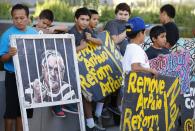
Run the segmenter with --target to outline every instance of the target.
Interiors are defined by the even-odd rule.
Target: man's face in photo
[[[44,72],[43,77],[44,75],[44,81],[46,82],[47,86],[49,89],[50,90],[51,90],[53,94],[55,94],[59,93],[60,89],[62,85],[62,81],[64,76],[65,65],[64,67],[63,59],[62,58],[58,56],[54,56],[50,55],[47,59],[47,63],[44,64],[46,64],[44,68]],[[61,85],[60,83],[61,81]]]

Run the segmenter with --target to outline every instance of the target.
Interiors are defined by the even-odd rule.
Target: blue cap
[[[136,17],[132,18],[128,20],[128,24],[130,25],[132,33],[133,32],[137,32],[143,30],[147,28],[144,21],[141,17]]]

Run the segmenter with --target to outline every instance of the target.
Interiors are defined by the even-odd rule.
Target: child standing
[[[127,45],[127,47],[124,56],[122,60],[123,72],[126,73],[130,71],[134,71],[147,72],[151,73],[155,75],[157,75],[157,71],[153,69],[150,68],[149,61],[147,56],[145,52],[141,47],[140,45],[144,42],[145,34],[145,24],[143,20],[139,17],[135,17],[131,19],[128,22],[129,25],[126,30],[127,36],[131,39],[131,43]]]
[[[96,38],[94,38],[93,44],[100,45],[102,45],[102,43],[101,39],[97,38],[97,34],[99,33],[95,30],[97,27],[98,22],[99,24],[99,15],[97,11],[92,9],[89,10],[91,14],[90,22],[89,20],[89,25],[88,29],[94,34]]]
[[[58,32],[59,31],[66,31],[67,33],[67,27],[65,26],[58,26],[52,25],[53,21],[54,21],[54,17],[53,12],[49,9],[46,9],[42,10],[37,21],[37,24],[32,27],[35,27],[38,32],[39,30],[39,33],[50,34],[54,34]],[[62,110],[61,105],[56,105],[58,106],[53,106],[52,109],[53,114],[57,117],[64,117],[66,116],[64,111]]]
[[[12,57],[16,54],[17,50],[16,48],[10,46],[10,41],[9,37],[14,34],[22,34],[20,35],[27,34],[37,34],[38,32],[34,29],[31,27],[27,26],[29,22],[29,8],[21,4],[17,4],[12,7],[11,14],[13,22],[13,26],[4,32],[1,38],[0,45],[0,59],[4,64],[4,68],[6,72],[5,80],[6,100],[6,108],[4,116],[5,130],[6,131],[11,131],[13,130],[14,122],[16,131],[23,131],[22,127],[21,114],[20,109],[18,96],[17,89],[15,74],[15,69],[13,63]],[[32,115],[32,110],[31,113]]]
[[[124,55],[126,48],[128,44],[128,39],[126,33],[126,25],[129,18],[131,14],[131,10],[129,5],[126,3],[121,3],[117,5],[115,9],[115,19],[114,19],[110,21],[106,24],[105,29],[106,30],[110,33],[110,36],[116,45],[116,46],[119,50],[122,55]],[[117,102],[121,100],[120,99],[119,92],[117,91],[111,95],[111,100],[110,104],[107,109],[112,112],[112,113],[120,116],[120,111],[121,107],[117,105],[120,104]]]
[[[128,4],[124,3],[121,3],[117,5],[115,9],[115,14],[116,18],[115,19],[110,21],[106,24],[105,29],[106,30],[109,32],[112,39],[116,45],[116,46],[120,51],[122,55],[124,55],[127,44],[128,46],[128,41],[126,34],[125,27],[129,18],[131,14],[130,6]]]
[[[64,33],[68,31],[68,27],[64,25],[60,24],[62,25],[52,25],[53,21],[54,21],[54,17],[53,12],[49,9],[44,9],[44,11],[43,9],[39,15],[39,17],[36,24],[32,27],[35,27],[38,31],[42,31],[42,33],[47,34],[51,34]]]
[[[89,27],[90,20],[91,18],[91,14],[89,10],[87,8],[83,7],[76,10],[75,15],[75,25],[71,28],[69,32],[70,34],[74,34],[75,36],[76,51],[79,52],[87,47],[87,41],[88,41],[95,44],[100,45],[102,44],[101,40],[97,39],[96,35],[94,34],[92,28],[94,27]],[[83,95],[83,101],[84,111],[86,119],[86,130],[89,131],[103,131],[106,129],[101,127],[100,127],[96,124],[95,123],[92,114],[92,106],[91,102],[89,102]],[[100,106],[103,107],[103,105]],[[67,106],[66,107],[67,109]]]
[[[150,31],[150,38],[153,43],[153,45],[149,47],[146,51],[146,53],[148,57],[149,60],[157,57],[158,55],[163,54],[168,54],[169,52],[168,50],[164,48],[166,43],[166,29],[162,26],[158,25],[160,26],[157,26],[153,27]]]
[[[175,23],[174,20],[175,15],[176,13],[175,9],[172,5],[168,4],[165,5],[160,8],[160,22],[162,23],[166,30],[166,36],[167,42],[165,46],[165,47],[169,49],[173,47],[175,45],[179,38],[179,32],[178,28]]]

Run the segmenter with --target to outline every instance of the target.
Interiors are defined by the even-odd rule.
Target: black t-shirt
[[[170,22],[163,25],[165,27],[166,31],[166,36],[167,42],[168,42],[172,45],[170,46],[174,46],[178,40],[179,38],[179,31],[175,23],[174,22]]]
[[[157,57],[158,55],[163,54],[169,54],[170,53],[168,49],[164,48],[160,49],[157,49],[151,46],[145,51],[147,55],[149,60]]]
[[[118,35],[125,31],[126,30],[126,26],[127,22],[115,19],[113,20],[108,22],[105,27],[104,29],[108,31],[110,34],[110,36],[117,35]],[[117,46],[119,49],[122,55],[124,55],[126,48],[126,47],[128,44],[129,43],[127,38],[125,38],[122,42],[118,43]]]
[[[97,37],[93,32],[86,28],[87,29],[85,29],[80,33],[77,29],[75,25],[67,32],[70,34],[74,34],[75,36],[75,40],[76,46],[79,46],[81,41],[81,40],[85,40],[86,39],[85,32],[86,32],[90,33],[93,38],[97,38]]]

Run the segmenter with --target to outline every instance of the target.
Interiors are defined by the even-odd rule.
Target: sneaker
[[[74,114],[78,114],[78,111],[77,104],[70,104],[66,105],[63,105],[62,107],[62,111]]]
[[[52,113],[57,117],[66,117],[65,113],[66,112],[62,111],[61,106],[57,105],[59,106],[53,106],[52,109]]]
[[[118,107],[114,107],[110,106],[109,105],[108,110],[115,114],[120,116],[121,114],[120,109],[119,111]]]
[[[107,119],[111,118],[111,116],[108,110],[106,109],[108,108],[103,108],[101,115],[102,118]]]
[[[103,128],[102,119],[101,115],[100,117],[98,117],[94,116],[94,120],[96,125],[102,128]]]
[[[94,124],[96,125],[92,128],[88,128],[90,127],[86,126],[86,131],[106,131],[106,129],[98,126],[99,125]]]

